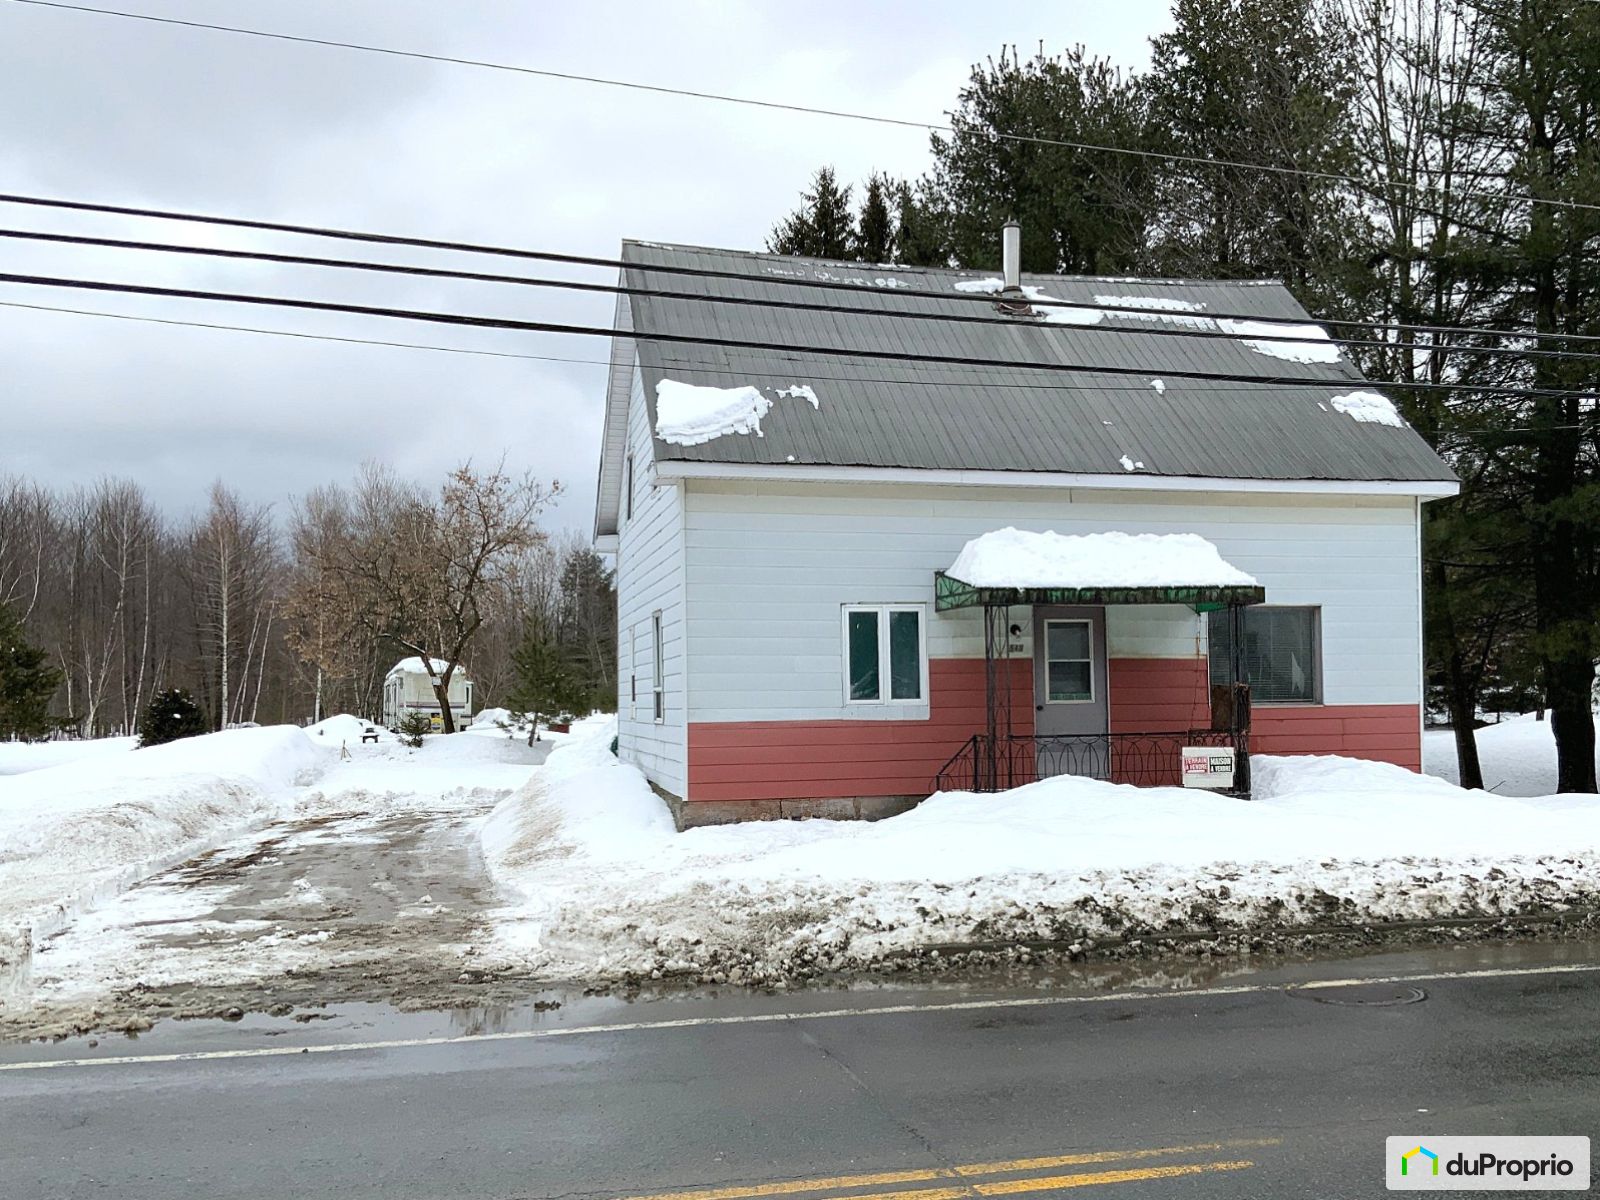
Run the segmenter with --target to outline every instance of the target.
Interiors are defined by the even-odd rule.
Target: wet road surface
[[[922,1200],[1056,1193],[1191,1197],[1334,1197],[1382,1195],[1382,1139],[1397,1133],[1591,1133],[1600,1128],[1600,947],[1565,946],[1446,949],[1281,968],[1194,991],[1100,994],[1063,985],[1014,992],[869,990],[773,997],[731,993],[634,1003],[576,998],[557,1011],[488,1010],[446,1018],[363,1007],[319,1028],[166,1024],[154,1035],[87,1050],[79,1039],[52,1046],[0,1047],[0,1197],[191,1197],[446,1198],[693,1195]],[[159,1057],[197,1051],[219,1056],[188,1060]],[[158,1058],[108,1063],[107,1055]]]

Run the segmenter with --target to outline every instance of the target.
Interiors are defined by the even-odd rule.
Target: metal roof
[[[755,385],[770,396],[789,385],[810,385],[821,405],[780,397],[762,423],[763,436],[724,436],[690,447],[656,441],[659,460],[724,464],[808,465],[1177,476],[1258,480],[1454,481],[1452,472],[1411,428],[1357,421],[1328,402],[1363,385],[1351,364],[1300,364],[1253,350],[1240,339],[1153,335],[1151,329],[1194,329],[1195,314],[1217,313],[1312,320],[1280,283],[1024,276],[1054,299],[1158,307],[1181,301],[1172,319],[1109,312],[1094,326],[1009,318],[992,305],[974,303],[955,288],[957,281],[992,277],[991,273],[869,265],[630,241],[623,245],[624,281],[630,287],[723,297],[746,297],[917,314],[905,317],[631,296],[631,322],[653,426],[655,385],[664,378],[717,387]],[[805,346],[1006,360],[1027,365],[985,366],[921,363],[807,352]],[[661,340],[651,334],[772,342],[795,349],[757,350]],[[652,273],[643,267],[678,267],[769,276],[772,282]],[[1162,378],[1176,369],[1249,375],[1261,384]],[[1135,368],[1149,377],[1041,369],[1033,363]],[[870,284],[870,293],[803,286],[806,281]],[[950,292],[949,301],[905,295],[899,289]],[[1284,378],[1326,381],[1327,388],[1274,384]],[[950,315],[986,317],[974,323],[937,320]]]

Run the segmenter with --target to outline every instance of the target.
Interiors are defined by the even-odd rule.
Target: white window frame
[[[634,722],[637,718],[637,648],[636,625],[630,623],[628,631],[629,641],[628,664],[628,683],[629,689],[628,708],[629,720]]]
[[[635,456],[631,452],[626,456],[625,477],[624,522],[631,522],[634,515],[635,473]]]
[[[666,717],[666,706],[664,680],[665,658],[664,654],[663,615],[662,610],[655,610],[652,614],[653,667],[652,684],[653,719],[655,724],[664,724]]]
[[[927,648],[928,623],[925,603],[843,604],[841,611],[841,661],[842,669],[841,692],[844,704],[850,707],[868,706],[925,707],[929,704],[929,662]],[[873,699],[856,699],[851,696],[849,620],[851,613],[868,612],[878,614],[879,696]],[[889,614],[894,612],[915,612],[918,619],[919,696],[915,698],[890,698],[891,678]]]
[[[1098,663],[1096,657],[1095,622],[1088,618],[1051,618],[1044,619],[1042,654],[1045,672],[1044,685],[1044,703],[1056,705],[1097,704],[1098,700],[1096,685]],[[1049,633],[1050,625],[1082,624],[1086,629],[1088,650],[1089,680],[1089,697],[1080,699],[1060,700],[1051,698],[1050,689],[1049,667],[1052,660],[1050,656]],[[1085,661],[1076,659],[1053,660],[1071,662]]]

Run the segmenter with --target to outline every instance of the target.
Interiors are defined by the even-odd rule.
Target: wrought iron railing
[[[1181,784],[1181,753],[1183,746],[1234,747],[1236,752],[1235,785],[1230,794],[1248,794],[1248,760],[1244,737],[1225,730],[1199,729],[1185,731],[1047,735],[1010,735],[997,738],[992,754],[988,734],[975,734],[936,775],[935,790],[1001,791],[1058,775],[1073,774],[1140,786],[1177,786]]]

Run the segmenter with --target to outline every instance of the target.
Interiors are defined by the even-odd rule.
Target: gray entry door
[[[1104,779],[1109,776],[1107,672],[1104,608],[1098,607],[1065,607],[1035,606],[1033,628],[1035,724],[1039,736],[1037,769],[1040,777],[1062,774],[1082,774]],[[1051,735],[1094,735],[1072,738]]]

